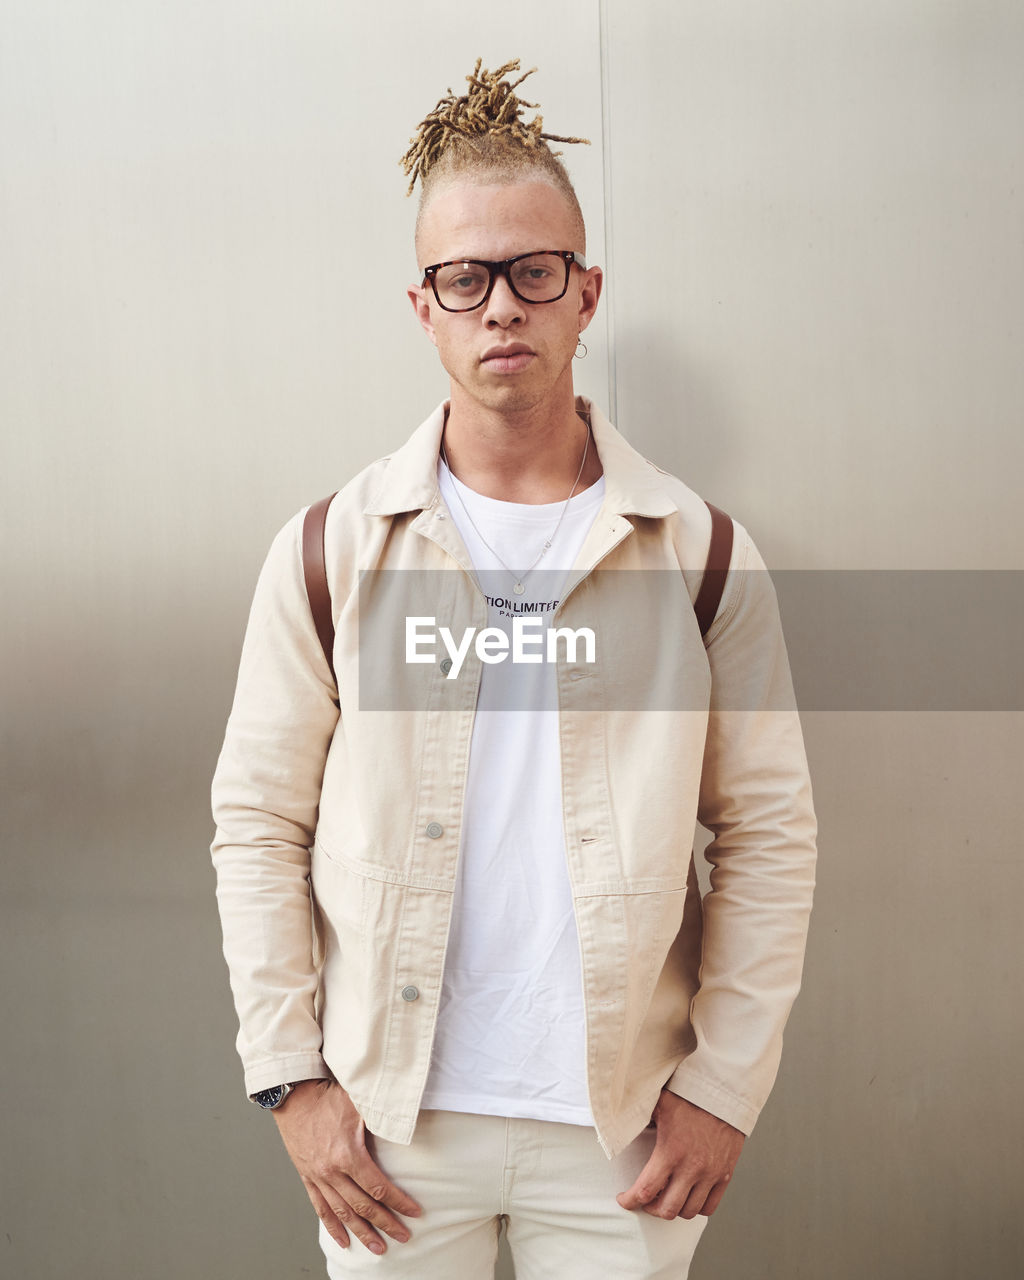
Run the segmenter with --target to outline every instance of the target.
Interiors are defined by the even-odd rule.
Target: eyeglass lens
[[[509,267],[508,276],[514,293],[522,300],[528,302],[554,301],[563,293],[567,285],[570,264],[559,254],[551,252],[540,252],[514,261]],[[479,304],[487,293],[493,268],[479,263],[463,262],[447,264],[433,276],[438,298],[443,306],[455,310],[471,309]]]

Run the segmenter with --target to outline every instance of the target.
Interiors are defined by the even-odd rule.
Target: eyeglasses
[[[516,298],[528,303],[545,303],[557,301],[566,294],[571,269],[574,263],[586,271],[587,265],[583,255],[573,251],[540,251],[521,255],[502,261],[469,260],[465,259],[439,263],[424,268],[424,283],[429,281],[438,304],[446,311],[459,312],[474,310],[488,301],[498,275],[504,276]]]

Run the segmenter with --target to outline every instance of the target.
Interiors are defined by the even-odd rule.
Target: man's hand
[[[384,1254],[386,1246],[376,1228],[401,1243],[409,1240],[410,1232],[394,1215],[418,1216],[421,1207],[391,1182],[380,1169],[366,1149],[364,1123],[346,1091],[334,1081],[312,1080],[297,1084],[282,1106],[273,1112],[287,1150],[304,1183],[316,1213],[333,1239],[343,1248],[349,1247],[351,1232],[374,1254]]]
[[[663,1090],[653,1116],[657,1132],[654,1151],[632,1187],[617,1196],[618,1204],[627,1209],[642,1209],[651,1215],[669,1219],[679,1216],[690,1220],[698,1214],[710,1216],[721,1201],[738,1159],[745,1139],[743,1133],[716,1117],[667,1090]]]

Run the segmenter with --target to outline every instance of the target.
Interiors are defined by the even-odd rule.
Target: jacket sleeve
[[[212,849],[225,954],[240,1027],[237,1044],[244,1068],[247,1093],[280,1083],[330,1076],[321,1054],[322,1037],[316,1014],[318,979],[309,881],[310,863],[326,756],[338,716],[331,676],[316,635],[302,577],[300,512],[276,537],[259,577],[244,642],[235,697],[212,787],[213,812],[217,827]]]
[[[710,891],[704,898],[703,943],[699,987],[690,1011],[696,1047],[668,1080],[666,1087],[749,1134],[774,1082],[780,1058],[784,1025],[799,989],[814,882],[816,829],[807,764],[774,587],[747,533],[737,525],[736,548],[720,611],[707,638],[712,690],[698,811],[699,821],[714,834],[705,854],[711,866]]]

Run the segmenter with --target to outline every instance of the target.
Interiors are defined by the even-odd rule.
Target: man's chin
[[[520,413],[533,410],[544,404],[551,394],[551,388],[544,389],[517,380],[507,379],[496,385],[462,387],[465,395],[482,408],[495,412],[508,413]]]
[[[572,400],[572,383],[571,368],[556,378],[538,368],[525,370],[521,375],[473,379],[470,383],[458,383],[466,397],[492,412],[520,413],[542,409],[545,405],[555,409],[568,389],[568,399]]]

